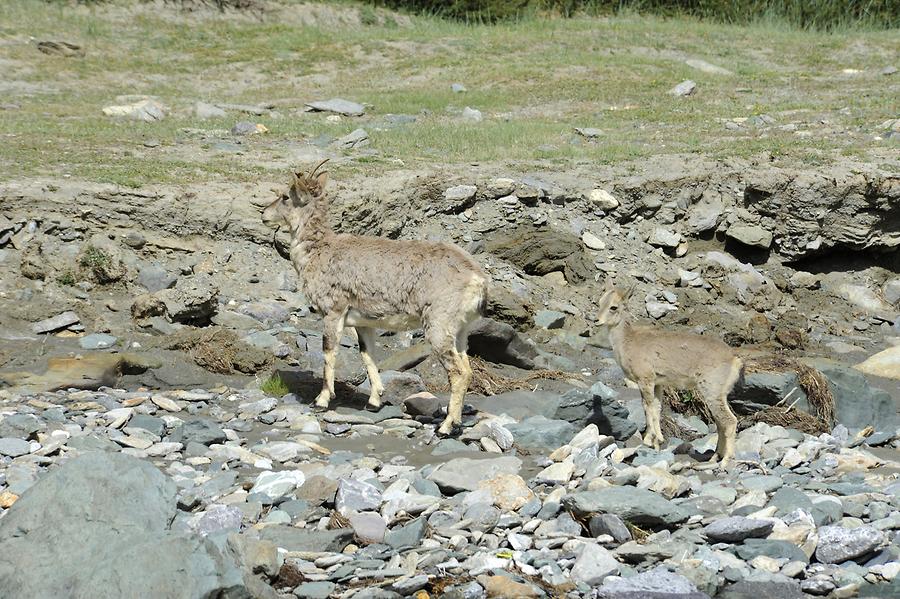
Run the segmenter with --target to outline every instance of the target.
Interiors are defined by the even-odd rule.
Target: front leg
[[[661,407],[655,395],[655,384],[651,381],[638,381],[644,409],[646,425],[643,440],[644,445],[651,447],[657,450],[660,448],[663,440],[660,430],[659,420]]]
[[[356,327],[356,330],[361,357],[366,367],[370,385],[370,396],[368,402],[369,407],[376,410],[381,407],[381,397],[384,391],[384,387],[379,374],[377,366],[372,356],[375,345],[375,330],[367,327]]]
[[[322,390],[318,396],[315,403],[318,408],[327,409],[331,399],[335,397],[334,384],[335,368],[337,353],[345,321],[346,311],[328,313],[324,318],[323,343],[324,366]]]

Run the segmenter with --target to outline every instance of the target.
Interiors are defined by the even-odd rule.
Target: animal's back
[[[720,369],[730,368],[735,356],[732,348],[720,340],[715,338],[689,333],[669,331],[646,327],[634,327],[625,339],[624,357],[626,363],[622,368],[638,378],[654,375],[668,383],[677,386],[686,386],[692,384],[705,374]]]
[[[485,294],[488,276],[474,258],[459,247],[448,243],[413,240],[394,240],[370,236],[336,235],[306,267],[327,275],[316,284],[322,289],[310,289],[310,296],[329,295],[338,289],[361,311],[376,317],[394,314],[419,314],[435,297],[450,296],[457,294]]]

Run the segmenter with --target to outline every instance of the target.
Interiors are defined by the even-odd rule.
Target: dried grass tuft
[[[493,370],[485,360],[475,356],[470,356],[470,362],[473,372],[473,376],[468,391],[474,393],[485,396],[492,396],[515,390],[532,389],[534,381],[543,380],[562,380],[576,378],[581,378],[580,375],[557,370],[536,370],[521,378],[515,379],[507,377]],[[445,383],[434,389],[439,392],[445,392],[449,390],[449,385]]]

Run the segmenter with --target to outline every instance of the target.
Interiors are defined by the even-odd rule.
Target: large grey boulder
[[[790,402],[798,401],[796,408],[807,410],[808,406],[805,394],[799,385],[796,372],[791,370],[776,372],[772,371],[752,372],[747,372],[737,383],[729,396],[729,403],[734,411],[739,414],[752,414],[768,406],[776,405],[789,393],[796,388],[792,393]]]
[[[0,589],[15,589],[19,597],[107,598],[161,596],[177,598],[213,597],[248,598],[241,574],[231,555],[221,551],[208,539],[171,532],[169,527],[176,513],[176,485],[149,463],[123,454],[90,453],[71,460],[42,478],[14,504],[0,521],[0,538],[4,539],[4,559],[0,561]]]
[[[602,490],[571,493],[563,498],[563,505],[577,517],[583,519],[592,515],[602,513],[614,514],[625,520],[638,525],[659,526],[673,526],[688,519],[691,513],[652,491],[630,487],[611,487]]]
[[[871,386],[862,373],[850,367],[828,359],[820,358],[811,360],[809,364],[823,373],[828,380],[835,402],[835,412],[836,422],[843,424],[850,429],[860,429],[871,425],[880,431],[894,431],[900,423],[896,411],[895,403],[888,392]]]
[[[516,444],[524,449],[551,452],[555,449],[569,442],[578,431],[574,425],[564,420],[553,420],[540,416],[534,416],[517,423],[511,423],[506,426],[507,430],[511,433]]]
[[[475,322],[469,332],[468,343],[470,353],[495,363],[507,364],[525,369],[532,369],[536,367],[535,360],[538,356],[537,350],[522,338],[511,325],[488,318],[482,318]]]
[[[577,415],[575,408],[578,403],[575,398],[584,397],[584,393],[578,394],[570,392],[563,398],[563,406],[565,413],[561,416],[582,426],[593,423],[597,425],[600,433],[612,436],[618,440],[625,440],[632,436],[638,429],[638,425],[630,415],[628,408],[619,400],[617,392],[598,380],[589,390],[592,411],[585,415],[584,421],[576,421],[572,419]]]

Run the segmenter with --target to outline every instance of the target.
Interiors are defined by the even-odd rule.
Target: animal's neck
[[[617,325],[610,328],[608,336],[610,343],[617,360],[621,362],[622,351],[627,337],[631,330],[631,326],[627,319],[623,317]]]
[[[291,218],[292,237],[294,244],[303,243],[315,243],[321,241],[332,233],[327,221],[327,202],[323,196],[318,196],[302,209],[294,211]]]
[[[291,257],[298,271],[304,269],[309,260],[309,255],[314,247],[326,241],[333,233],[327,222],[327,202],[323,196],[318,196],[302,209],[297,209],[292,213],[290,223],[292,235],[291,246]]]

